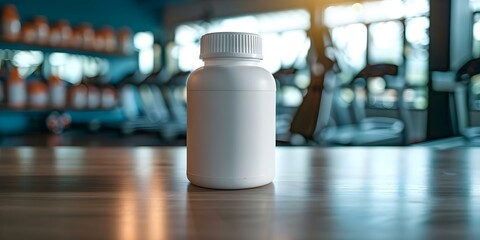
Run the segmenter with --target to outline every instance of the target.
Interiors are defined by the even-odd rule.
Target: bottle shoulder
[[[187,90],[192,91],[228,91],[232,90],[241,91],[276,91],[276,86],[275,81],[271,73],[263,68],[256,66],[236,66],[208,66],[199,68],[190,74],[187,83]]]

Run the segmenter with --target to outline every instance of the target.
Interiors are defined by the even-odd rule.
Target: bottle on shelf
[[[21,25],[19,17],[17,10],[15,6],[11,4],[6,4],[3,8],[1,12],[1,33],[2,39],[9,42],[13,42],[18,41],[18,40],[20,36]]]
[[[49,99],[48,98],[48,88],[45,80],[43,76],[43,64],[39,64],[35,70],[30,76],[26,77],[28,106],[33,109],[43,109],[47,107]]]
[[[24,108],[26,104],[27,98],[26,90],[25,81],[21,75],[20,74],[17,68],[12,68],[10,71],[7,81],[7,100],[8,106],[12,108],[19,109]]]
[[[37,16],[33,18],[33,23],[36,33],[36,38],[37,36],[36,43],[36,44],[43,45],[47,45],[49,42],[49,31],[50,31],[47,19],[43,16]]]
[[[66,20],[60,20],[57,24],[60,30],[61,41],[60,46],[64,48],[70,47],[72,36],[73,32],[69,22]]]
[[[84,50],[93,50],[94,43],[95,37],[95,32],[91,25],[88,23],[82,23],[80,27],[82,35],[82,47],[80,47]]]
[[[101,89],[101,107],[104,109],[111,109],[117,106],[117,98],[115,89],[111,86],[106,86]]]
[[[96,86],[92,84],[88,84],[87,87],[87,107],[90,109],[97,109],[99,108],[101,103],[100,90]]]
[[[97,30],[95,33],[95,39],[93,45],[93,50],[98,51],[103,51],[105,48],[105,41],[106,43],[105,34],[101,31],[103,30]]]
[[[34,72],[28,76],[27,76],[25,81],[27,85],[27,95],[28,107],[34,109],[42,109],[48,107],[48,90],[47,83],[43,75],[43,64],[39,64],[36,68]]]
[[[109,26],[105,26],[95,32],[95,40],[93,44],[93,50],[100,52],[114,53],[117,49],[117,39],[114,32],[113,28]]]
[[[77,84],[79,85],[74,85],[69,88],[68,91],[68,99],[70,107],[78,110],[87,108],[88,101],[87,100],[87,87],[83,84]]]
[[[105,48],[104,50],[109,53],[112,53],[116,51],[117,47],[117,41],[113,28],[109,26],[105,26],[107,27],[102,28],[101,32],[103,33],[105,40]]]
[[[79,27],[78,26],[73,29],[70,44],[68,44],[68,47],[74,49],[81,49],[83,45],[83,30]]]
[[[127,55],[131,55],[133,52],[132,32],[131,31],[128,27],[124,27],[120,29],[118,33],[118,52],[121,54]]]
[[[49,40],[48,45],[54,47],[61,47],[62,38],[61,33],[61,27],[57,24],[53,25],[51,25],[50,28]]]
[[[47,18],[39,15],[34,17],[31,21],[21,22],[16,7],[11,4],[6,4],[0,11],[0,40],[11,42],[20,42],[33,45],[48,46],[55,48],[59,48],[110,53],[116,53],[124,55],[132,55],[134,50],[131,28],[123,27],[117,32],[110,26],[105,26],[95,31],[90,23],[83,23],[73,28],[67,20],[61,20],[53,24],[49,24]]]
[[[49,88],[50,104],[51,107],[56,109],[60,109],[65,107],[66,97],[66,91],[65,82],[61,80],[58,76],[54,75],[51,75],[48,81]]]
[[[34,109],[43,109],[47,107],[49,102],[48,95],[48,88],[47,86],[42,80],[38,79],[39,80],[34,80],[28,83],[28,91],[29,107],[33,108]]]
[[[37,36],[37,32],[33,23],[29,22],[28,22],[24,24],[21,29],[21,41],[28,44],[33,44],[36,42]]]

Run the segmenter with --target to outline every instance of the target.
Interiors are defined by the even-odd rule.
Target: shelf
[[[105,123],[110,123],[121,122],[125,120],[125,117],[121,108],[117,107],[112,109],[107,109],[87,110],[89,109],[81,110],[72,110],[72,109],[63,111],[70,115],[72,119],[72,123],[88,123],[94,121]]]
[[[53,112],[61,112],[66,113],[70,115],[73,123],[87,123],[94,120],[101,122],[119,122],[124,120],[124,116],[122,111],[120,107],[109,109],[52,109],[27,109],[29,108],[21,109],[13,109],[4,107],[0,107],[0,117],[7,115],[21,115],[34,117],[37,116],[46,116]]]
[[[96,109],[82,109],[62,108],[18,108],[20,109],[11,108],[2,104],[0,104],[0,113],[48,113],[57,111],[58,112],[99,112],[112,111],[118,109],[118,107],[107,109],[100,108]]]
[[[23,133],[29,129],[32,125],[44,125],[47,118],[52,112],[59,111],[69,114],[72,124],[117,124],[125,121],[125,117],[121,108],[90,110],[75,110],[67,109],[63,110],[53,109],[29,109],[17,110],[0,108],[0,137],[5,134],[14,134]]]
[[[134,54],[126,55],[118,53],[109,53],[92,51],[77,49],[64,48],[58,47],[44,46],[22,43],[18,43],[6,42],[0,39],[0,49],[16,50],[29,51],[40,51],[44,53],[64,53],[80,55],[95,57],[107,59],[131,58],[136,55]]]

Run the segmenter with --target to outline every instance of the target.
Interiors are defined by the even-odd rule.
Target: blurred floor
[[[18,135],[12,135],[4,136],[0,135],[0,147],[31,146],[49,147],[54,146],[136,146],[185,146],[186,142],[185,139],[179,139],[166,141],[161,139],[158,134],[148,133],[137,133],[130,135],[124,135],[117,132],[119,131],[103,131],[94,133],[82,131],[69,130],[59,135],[45,132],[37,132]]]

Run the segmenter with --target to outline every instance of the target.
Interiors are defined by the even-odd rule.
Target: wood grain
[[[444,151],[436,151],[426,148],[277,148],[277,176],[273,184],[258,188],[238,191],[216,191],[190,185],[185,175],[185,148],[78,148],[74,147],[40,148],[21,147],[17,148],[0,148],[0,239],[376,239],[480,239],[480,149],[462,148]]]

